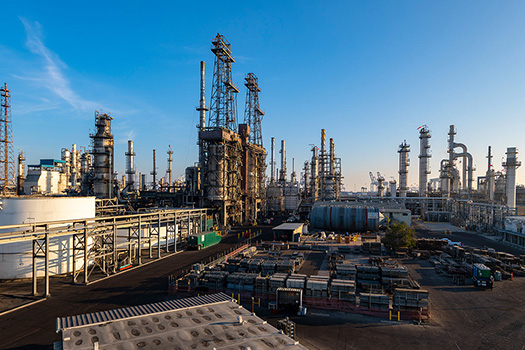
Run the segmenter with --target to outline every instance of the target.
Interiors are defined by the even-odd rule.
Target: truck
[[[210,247],[220,242],[221,236],[218,231],[208,231],[202,232],[197,234],[188,236],[188,249],[196,249],[198,250]]]
[[[492,273],[491,269],[484,265],[479,263],[473,264],[473,285],[478,288],[492,289],[494,286],[494,277]]]

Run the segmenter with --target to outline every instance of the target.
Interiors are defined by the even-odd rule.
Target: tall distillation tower
[[[399,156],[399,197],[406,197],[408,189],[407,182],[407,176],[408,172],[409,160],[408,154],[410,151],[410,145],[406,143],[405,139],[402,144],[401,143],[398,150]]]
[[[10,105],[10,90],[7,89],[7,85],[5,82],[4,85],[0,90],[0,99],[1,97],[0,106],[1,106],[0,111],[0,194],[4,195],[15,194],[16,192],[15,169],[15,162],[13,144],[13,140],[12,123]]]
[[[112,118],[108,114],[95,111],[95,119],[96,133],[91,135],[93,145],[91,153],[93,156],[93,163],[94,177],[93,181],[94,187],[94,195],[98,198],[112,198],[113,179],[114,167],[114,141],[113,136],[111,133],[111,122]]]
[[[429,140],[431,137],[430,131],[426,125],[423,125],[419,130],[420,147],[419,164],[419,197],[426,197],[427,193],[428,175],[430,174],[429,165],[429,161],[431,157]]]
[[[506,170],[506,190],[507,206],[511,208],[516,208],[516,169],[521,166],[521,162],[517,158],[518,153],[517,148],[513,147],[508,147],[506,153],[507,157],[506,161],[502,163]]]
[[[214,71],[208,126],[199,132],[199,141],[203,143],[203,159],[201,163],[203,177],[201,181],[203,190],[203,199],[206,204],[216,208],[220,211],[220,225],[235,224],[242,222],[241,171],[241,144],[238,138],[236,118],[236,94],[240,91],[233,85],[231,64],[235,61],[232,55],[231,46],[224,36],[219,34],[213,39],[211,51],[215,54]]]
[[[127,177],[126,186],[127,189],[132,190],[134,189],[135,175],[136,171],[135,168],[134,159],[136,155],[134,151],[134,147],[133,142],[132,140],[128,140],[128,151],[125,153],[126,157],[126,173]]]

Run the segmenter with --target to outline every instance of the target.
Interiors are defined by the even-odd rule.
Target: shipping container
[[[198,234],[192,235],[188,237],[188,247],[191,249],[202,249],[207,248],[216,244],[220,242],[221,237],[218,231],[209,231],[207,232],[203,232]]]

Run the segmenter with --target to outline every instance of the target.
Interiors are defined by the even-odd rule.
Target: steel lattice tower
[[[231,63],[235,62],[230,49],[231,45],[224,37],[218,33],[212,42],[212,51],[215,55],[214,71],[209,119],[209,127],[216,128],[223,127],[237,133],[236,110],[236,94],[240,91],[233,85],[232,76]]]
[[[15,193],[16,186],[15,179],[15,162],[13,146],[13,142],[12,123],[10,107],[10,90],[6,89],[8,84],[4,83],[4,87],[0,88],[1,105],[0,114],[0,184],[1,188],[0,189],[3,195],[6,195],[11,193]]]
[[[259,97],[258,93],[261,91],[258,84],[258,80],[257,76],[253,73],[248,73],[245,78],[245,85],[247,88],[246,103],[245,110],[244,123],[248,124],[250,128],[250,142],[263,147],[261,122],[264,112],[260,109],[259,104]]]

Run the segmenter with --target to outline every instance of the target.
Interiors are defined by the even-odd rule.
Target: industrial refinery
[[[490,293],[474,292],[493,288],[500,309],[513,309],[505,326],[520,316],[524,308],[508,297],[521,291],[525,269],[525,187],[516,183],[520,165],[517,146],[510,139],[505,154],[494,154],[488,139],[487,153],[483,176],[475,177],[474,142],[452,124],[446,133],[432,133],[432,122],[395,134],[395,146],[382,149],[396,173],[386,174],[380,161],[371,160],[370,186],[348,192],[343,185],[350,160],[342,157],[345,141],[333,136],[328,124],[316,131],[315,139],[303,141],[304,153],[292,154],[286,130],[270,135],[265,134],[265,121],[273,116],[265,114],[265,78],[256,72],[236,72],[236,46],[219,33],[211,39],[211,51],[191,68],[200,89],[194,91],[198,121],[196,132],[197,157],[188,160],[180,177],[174,167],[174,155],[181,150],[169,144],[163,149],[142,149],[130,136],[125,152],[115,152],[120,129],[112,127],[120,115],[93,109],[92,130],[85,130],[85,140],[56,150],[45,150],[51,156],[29,164],[32,155],[21,148],[15,156],[16,134],[11,109],[17,98],[5,82],[0,89],[0,295],[0,329],[8,328],[12,318],[25,327],[43,327],[28,321],[33,311],[47,327],[56,320],[56,329],[44,330],[36,341],[62,349],[174,348],[179,349],[343,349],[332,343],[333,319],[346,334],[363,328],[357,348],[365,348],[373,332],[385,322],[388,332],[411,340],[426,332],[434,343],[454,325],[469,333],[479,325],[467,322],[480,310],[491,320],[501,317],[483,308],[492,301]],[[24,330],[8,342],[8,346],[34,346]],[[137,164],[137,153],[147,154],[152,168]],[[431,160],[446,152],[436,171],[431,169]],[[237,109],[238,94],[245,94],[244,112]],[[466,303],[474,305],[462,315],[454,314]],[[419,140],[419,155],[411,157],[416,136]],[[118,176],[117,161],[125,163],[125,171]],[[212,72],[211,87],[205,86],[207,72]],[[166,164],[166,176],[161,176],[158,164]],[[410,184],[409,174],[415,174],[417,184]],[[447,143],[446,150],[433,145]],[[425,328],[433,324],[439,333]],[[263,135],[272,142],[263,145]]]

